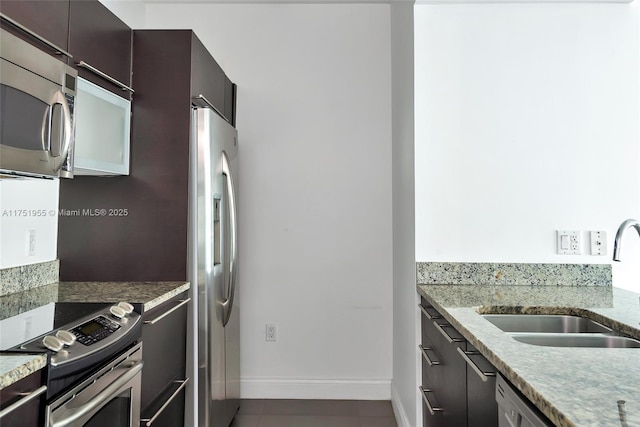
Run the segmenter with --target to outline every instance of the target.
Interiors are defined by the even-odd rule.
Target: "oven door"
[[[140,343],[127,351],[110,363],[46,406],[46,427],[137,427],[140,422],[140,408],[142,360],[142,344]]]

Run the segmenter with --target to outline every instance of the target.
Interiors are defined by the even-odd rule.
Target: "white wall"
[[[418,298],[415,288],[416,277],[415,252],[414,162],[414,68],[413,49],[414,31],[413,26],[414,16],[412,2],[391,4],[391,48],[392,70],[392,133],[393,147],[392,151],[393,197],[393,366],[392,401],[399,427],[417,426],[419,399],[417,392],[420,360],[417,348],[419,330],[416,326],[418,313],[417,306]]]
[[[57,255],[59,181],[55,179],[19,178],[0,178],[0,268],[7,268],[55,260]],[[29,255],[28,248],[28,233],[31,230],[35,231],[35,250],[34,255]]]
[[[144,2],[141,0],[100,0],[109,10],[117,16],[131,28],[144,28],[146,10]]]
[[[610,263],[615,230],[625,218],[640,217],[640,145],[638,137],[638,13],[634,4],[529,4],[417,5],[416,10],[416,257],[418,261],[597,263]],[[556,255],[554,230],[607,230],[609,249],[607,257]],[[640,256],[640,239],[629,235],[625,241],[624,262],[614,267],[614,286],[637,287],[640,264],[631,262]]]
[[[239,202],[240,248],[241,364],[243,397],[336,398],[390,398],[392,344],[392,307],[390,43],[389,5],[284,4],[188,5],[148,4],[146,13],[147,28],[192,28],[238,87],[237,124],[239,131]],[[265,342],[265,323],[278,324],[278,342]]]

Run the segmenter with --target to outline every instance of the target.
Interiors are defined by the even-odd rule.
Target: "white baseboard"
[[[391,379],[385,379],[364,380],[358,379],[300,379],[278,378],[241,378],[241,398],[246,399],[338,399],[361,400],[391,400]]]
[[[395,416],[398,427],[411,427],[411,424],[397,392],[395,388],[392,383],[391,388],[391,401]]]

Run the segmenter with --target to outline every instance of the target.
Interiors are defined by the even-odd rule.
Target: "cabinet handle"
[[[199,95],[193,98],[192,99],[195,105],[198,105],[198,101],[201,101],[204,105],[204,107],[207,107],[212,109],[213,110],[224,119],[228,122],[230,122],[226,116],[211,102],[204,96],[204,95],[200,94]]]
[[[145,324],[152,325],[156,323],[186,304],[190,301],[191,301],[191,297],[180,301],[180,304],[177,305],[171,309],[163,313],[163,314],[152,320],[148,320],[143,322]]]
[[[429,350],[433,351],[433,349],[428,347],[423,347],[422,345],[418,345],[423,357],[427,362],[430,365],[428,366],[441,365],[441,362],[437,360],[432,360],[428,355],[425,350]]]
[[[421,304],[419,304],[419,307],[420,309],[426,317],[426,318],[431,320],[436,319],[441,319],[442,317],[438,315],[433,315],[431,314],[427,311],[425,306]]]
[[[81,61],[76,65],[88,70],[102,78],[118,86],[123,90],[127,90],[131,93],[135,93],[134,89],[121,82],[105,73],[85,62]]]
[[[10,18],[4,14],[0,13],[0,18],[28,35],[33,38],[46,45],[51,49],[57,54],[61,54],[70,58],[74,57],[68,52],[41,36],[26,27],[14,20]]]
[[[431,415],[435,415],[436,412],[442,412],[444,409],[440,407],[434,406],[431,403],[428,398],[426,394],[428,392],[432,392],[432,390],[424,388],[421,385],[419,388],[422,395],[422,397]]]
[[[471,368],[476,372],[483,382],[487,381],[489,377],[496,377],[496,372],[486,372],[481,369],[477,365],[469,356],[474,355],[480,354],[479,352],[473,351],[466,351],[459,347],[457,349],[458,352]]]
[[[29,393],[24,394],[20,394],[26,396],[15,403],[4,409],[0,413],[0,419],[17,409],[28,403],[42,394],[47,390],[47,386],[44,385]]]
[[[184,380],[176,381],[174,382],[180,384],[180,385],[165,402],[151,418],[147,418],[141,419],[141,423],[145,423],[145,427],[150,427],[153,423],[178,395],[183,388],[188,384],[189,378],[185,378]]]
[[[434,320],[434,325],[437,330],[444,336],[449,343],[460,342],[464,342],[464,339],[451,337],[444,329],[446,327],[452,327],[451,325],[447,324],[440,324],[435,321]]]

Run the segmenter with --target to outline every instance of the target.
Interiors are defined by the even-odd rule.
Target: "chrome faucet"
[[[613,261],[621,261],[620,258],[621,243],[622,237],[625,231],[629,228],[634,227],[640,236],[640,221],[633,219],[627,219],[620,225],[617,231],[614,242]]]

